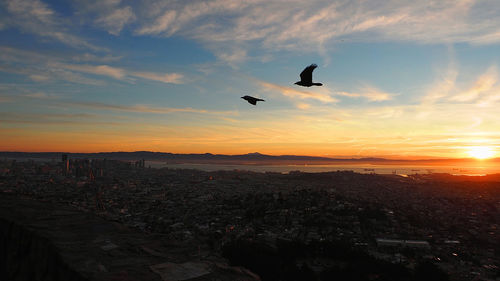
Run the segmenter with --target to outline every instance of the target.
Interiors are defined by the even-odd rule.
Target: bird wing
[[[312,83],[312,74],[313,70],[318,66],[315,64],[311,64],[311,65],[305,68],[300,74],[301,81],[306,82]]]
[[[257,101],[266,101],[262,99],[261,99],[246,95],[247,96],[241,97],[246,100],[251,104],[256,105]]]

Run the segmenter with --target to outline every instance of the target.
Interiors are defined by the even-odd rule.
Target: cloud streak
[[[133,75],[131,76],[139,77],[144,79],[162,82],[164,83],[181,84],[183,83],[182,78],[183,80],[183,76],[182,74],[174,73],[170,73],[162,74],[147,72],[133,72],[129,74]]]
[[[124,27],[136,20],[136,16],[131,6],[123,5],[121,0],[88,0],[84,1],[77,1],[78,12],[81,16],[82,20],[86,21],[89,17],[91,20],[97,26],[105,30],[112,35],[118,36]]]
[[[110,33],[117,36],[126,28],[131,28],[133,33],[140,36],[181,36],[201,42],[212,51],[220,60],[234,64],[244,62],[254,49],[264,50],[270,53],[285,50],[319,53],[324,56],[342,39],[357,42],[397,41],[402,42],[437,43],[449,43],[466,42],[474,44],[500,43],[500,22],[496,20],[500,14],[500,6],[493,4],[487,0],[447,0],[428,2],[406,0],[396,1],[374,0],[370,1],[358,0],[318,0],[306,3],[298,0],[246,0],[234,2],[223,0],[206,1],[202,0],[185,1],[179,0],[164,2],[151,0],[134,3],[119,0],[85,1],[80,0],[74,5],[77,9],[75,13],[81,24],[89,23]],[[5,27],[17,27],[24,31],[55,40],[74,47],[85,48],[95,51],[104,51],[103,48],[94,45],[68,31],[67,22],[75,20],[62,17],[41,0],[7,0],[5,5],[8,12],[8,19],[1,24]]]
[[[98,102],[61,102],[61,104],[72,106],[84,107],[88,108],[104,110],[111,110],[131,112],[144,113],[164,114],[179,113],[194,113],[198,114],[221,115],[236,115],[237,113],[233,111],[214,111],[202,109],[197,109],[189,107],[182,108],[162,107],[153,107],[145,105],[122,105],[110,104]]]
[[[81,62],[107,62],[119,60],[119,57],[111,56],[97,56],[92,54],[86,53],[76,56],[58,57],[51,54],[46,54],[7,47],[0,45],[0,71],[5,72],[25,75],[33,81],[38,82],[46,82],[54,80],[62,80],[74,83],[94,85],[103,85],[105,82],[87,77],[81,74],[88,74],[107,77],[118,80],[132,82],[137,78],[165,83],[176,84],[182,84],[184,79],[184,75],[179,73],[160,73],[128,70],[120,67],[111,66],[106,64],[75,64],[74,61]]]
[[[410,41],[424,43],[443,43],[466,42],[477,44],[500,43],[500,22],[496,20],[500,14],[499,5],[488,5],[487,1],[457,0],[448,0],[425,2],[407,0],[395,1],[374,0],[370,1],[357,0],[351,1],[338,0],[334,1],[321,0],[309,2],[295,0],[287,1],[279,0],[271,1],[259,0],[231,2],[223,0],[214,1],[171,1],[167,3],[149,2],[143,6],[136,34],[168,36],[180,35],[196,39],[205,43],[223,60],[237,61],[247,54],[243,49],[236,53],[227,46],[240,47],[254,42],[268,50],[297,50],[322,53],[327,46],[334,44],[338,38],[367,42],[382,41]]]
[[[180,84],[182,83],[183,75],[178,73],[165,73],[141,72],[128,71],[128,70],[122,68],[105,65],[95,65],[73,64],[62,64],[58,63],[53,65],[64,69],[96,75],[106,76],[118,80],[133,81],[133,77],[165,83]]]
[[[178,73],[168,73],[138,72],[103,64],[98,65],[69,63],[72,61],[83,62],[107,62],[119,60],[121,57],[109,56],[97,56],[92,54],[86,53],[76,56],[69,56],[65,58],[29,51],[0,46],[0,71],[26,75],[32,80],[38,82],[45,82],[53,80],[64,80],[76,83],[94,85],[102,85],[104,82],[82,76],[80,73],[110,77],[117,80],[132,81],[136,78],[138,78],[166,83],[182,84],[184,76]]]
[[[50,38],[54,40],[73,47],[90,49],[94,51],[107,51],[107,49],[95,45],[69,32],[65,26],[64,22],[48,5],[41,1],[37,0],[7,0],[5,4],[9,15],[7,21],[9,26],[14,26],[26,32],[32,33],[42,37]]]
[[[443,76],[434,83],[427,91],[421,100],[421,109],[420,116],[424,117],[428,115],[428,111],[437,104],[452,103],[460,103],[476,105],[483,107],[491,106],[500,101],[500,82],[497,65],[490,66],[483,74],[479,75],[471,85],[467,85],[463,83],[458,83],[457,79],[459,72],[453,62],[451,63],[448,69]]]
[[[306,99],[312,99],[320,101],[324,103],[335,103],[339,101],[329,95],[331,94],[324,92],[328,90],[319,89],[313,92],[313,90],[309,91],[303,91],[292,88],[271,83],[262,81],[258,81],[259,85],[266,90],[271,91],[277,92],[283,95],[291,98]]]
[[[335,93],[336,95],[348,97],[353,98],[363,98],[371,102],[378,102],[391,100],[392,98],[395,94],[387,93],[380,90],[374,87],[366,87],[361,90],[361,91],[356,93],[352,92],[337,92]]]
[[[81,65],[61,64],[56,64],[54,65],[62,68],[80,72],[83,72],[96,75],[102,75],[110,77],[118,80],[122,80],[125,78],[126,74],[125,70],[120,68],[108,66],[109,65],[96,65],[98,66],[90,65]]]
[[[498,72],[496,67],[492,65],[484,74],[479,77],[471,88],[465,92],[459,93],[450,98],[451,101],[465,102],[469,102],[476,99],[481,95],[490,91],[498,81]]]

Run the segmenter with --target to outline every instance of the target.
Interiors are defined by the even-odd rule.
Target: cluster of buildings
[[[109,160],[68,159],[64,157],[50,161],[18,161],[5,159],[0,162],[0,193],[70,204],[86,212],[92,212],[146,232],[161,233],[174,241],[199,244],[200,255],[218,255],[224,243],[236,239],[250,239],[273,245],[279,238],[302,242],[340,240],[369,253],[375,257],[413,268],[420,260],[431,260],[450,275],[451,280],[500,280],[500,190],[498,182],[469,181],[450,181],[438,174],[408,176],[363,174],[348,172],[314,173],[293,172],[289,174],[240,171],[227,171],[207,172],[195,170],[148,169],[144,160],[129,162]]]

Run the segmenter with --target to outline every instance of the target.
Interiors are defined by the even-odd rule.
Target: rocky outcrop
[[[5,280],[18,281],[45,280],[49,281],[64,280],[88,280],[72,269],[65,262],[59,253],[57,248],[51,241],[25,226],[22,225],[9,218],[0,218],[0,261],[0,279]]]
[[[166,239],[163,234],[148,234],[128,228],[120,223],[106,220],[89,212],[85,212],[63,204],[26,199],[0,193],[0,280],[17,281],[33,280],[40,281],[70,280],[74,281],[87,280],[91,281],[118,280],[134,281],[145,280],[159,281],[172,276],[180,276],[179,269],[186,280],[256,281],[260,279],[248,271],[228,266],[218,258],[204,259],[196,254],[197,245],[192,243],[187,245]]]
[[[108,221],[91,213],[81,211],[69,206],[50,202],[43,202],[0,194],[0,256],[0,280],[18,281],[31,280],[153,280],[160,281],[160,277],[149,269],[150,265],[165,262],[164,259],[145,254],[140,250],[140,246],[155,239],[143,233],[129,229],[118,223]]]

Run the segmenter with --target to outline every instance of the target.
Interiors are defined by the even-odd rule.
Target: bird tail
[[[324,84],[320,83],[312,83],[312,85],[318,86],[322,86]]]
[[[266,101],[263,99],[256,99],[259,101]]]

